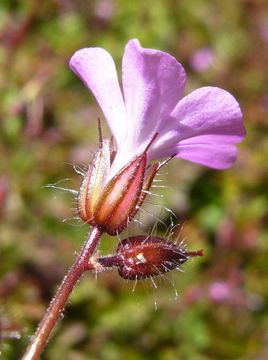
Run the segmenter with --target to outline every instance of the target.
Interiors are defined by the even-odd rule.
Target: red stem
[[[38,359],[48,339],[50,334],[63,310],[68,299],[76,283],[84,271],[87,271],[88,262],[94,251],[102,234],[102,230],[97,227],[93,227],[79,256],[67,274],[50,305],[33,338],[22,360],[34,360]]]

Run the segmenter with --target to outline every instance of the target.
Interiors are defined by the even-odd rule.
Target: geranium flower
[[[102,48],[85,48],[77,51],[70,60],[70,67],[91,91],[100,105],[117,145],[117,151],[112,163],[106,166],[99,188],[104,189],[104,186],[132,161],[137,165],[134,159],[140,156],[145,152],[146,156],[143,166],[155,159],[174,156],[214,168],[219,169],[229,168],[235,161],[237,154],[237,149],[234,144],[240,142],[245,136],[245,132],[242,122],[242,114],[238,102],[228,91],[215,87],[204,87],[194,91],[180,100],[185,87],[186,76],[184,68],[174,57],[162,51],[142,48],[138,40],[133,38],[126,46],[122,62],[122,81],[123,95],[120,88],[114,62],[110,54]],[[94,216],[95,202],[90,204],[92,211],[84,219]],[[95,200],[101,196],[102,190],[98,190]],[[84,191],[88,184],[82,189],[84,197],[90,195]],[[98,204],[98,213],[101,208]],[[104,199],[102,196],[102,207]]]
[[[117,154],[113,166],[115,173],[134,157],[142,153],[156,132],[160,133],[148,151],[148,159],[152,160],[173,155],[187,160],[218,169],[226,169],[233,165],[237,155],[237,149],[234,144],[240,142],[245,136],[245,132],[242,122],[242,114],[238,102],[228,91],[215,87],[205,87],[197,89],[180,100],[185,87],[186,77],[185,71],[181,64],[172,56],[162,51],[142,48],[138,40],[133,38],[126,46],[122,62],[122,78],[123,96],[120,88],[114,62],[110,54],[102,48],[85,48],[78,51],[73,55],[70,61],[70,67],[91,91],[100,105],[111,131],[117,143]]]

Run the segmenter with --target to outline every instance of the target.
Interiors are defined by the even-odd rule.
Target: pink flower
[[[261,23],[259,33],[261,37],[264,40],[262,41],[268,42],[268,24],[267,22],[262,24]]]
[[[208,289],[208,292],[211,299],[215,302],[220,302],[225,300],[229,298],[230,296],[230,288],[225,282],[221,281],[216,281],[212,283],[211,283]]]
[[[110,0],[99,0],[96,4],[95,8],[95,12],[96,16],[103,20],[107,20],[106,21],[113,17],[115,10],[115,4]]]
[[[209,69],[213,64],[215,59],[215,55],[212,49],[208,47],[204,47],[206,48],[201,48],[196,51],[191,58],[190,63],[191,66],[194,71],[199,72],[203,72]]]
[[[135,215],[144,200],[156,173],[165,162],[148,165],[150,161],[159,158],[175,156],[218,169],[224,169],[230,167],[236,159],[237,149],[234,144],[242,140],[245,135],[240,107],[232,95],[220,88],[206,87],[197,90],[180,100],[185,86],[185,72],[182,66],[169,54],[156,50],[142,48],[135,38],[127,44],[123,58],[122,72],[123,96],[119,85],[114,62],[108,52],[101,48],[87,48],[77,51],[70,60],[70,67],[92,92],[100,105],[117,144],[117,151],[114,152],[110,140],[103,140],[100,133],[100,146],[82,181],[78,196],[78,212],[82,220],[92,225],[96,225],[112,235],[117,234],[123,230]]]
[[[238,102],[228,91],[215,87],[205,87],[197,89],[180,100],[184,90],[186,78],[185,71],[180,63],[172,56],[162,51],[142,48],[137,39],[131,39],[126,46],[122,62],[122,78],[123,96],[120,88],[113,59],[107,51],[101,48],[85,48],[77,51],[70,60],[70,67],[81,79],[94,95],[102,110],[112,133],[117,143],[117,153],[111,169],[111,177],[115,174],[134,157],[142,153],[157,131],[159,134],[148,151],[148,161],[155,159],[174,155],[181,158],[217,169],[226,169],[233,165],[237,155],[237,149],[234,144],[240,142],[245,136],[245,132],[242,122],[242,114]]]

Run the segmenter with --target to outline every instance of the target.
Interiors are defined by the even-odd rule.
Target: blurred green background
[[[87,46],[102,46],[112,54],[120,71],[122,54],[127,40],[137,36],[143,46],[167,51],[176,57],[187,70],[186,94],[199,87],[209,85],[221,87],[235,95],[242,107],[248,137],[240,144],[237,162],[228,171],[216,171],[177,159],[163,169],[161,177],[169,188],[156,190],[164,198],[154,199],[156,204],[172,209],[178,217],[175,223],[184,224],[182,234],[191,250],[204,249],[204,258],[194,258],[184,266],[185,273],[173,271],[166,280],[156,278],[157,290],[149,281],[142,281],[132,293],[133,284],[122,280],[114,270],[101,274],[96,281],[94,274],[86,273],[78,285],[64,314],[42,356],[45,360],[147,360],[210,360],[214,359],[263,360],[268,358],[268,122],[268,10],[266,0],[154,0],[150,1],[102,0],[30,0],[24,1],[0,0],[0,225],[0,329],[1,333],[0,358],[6,360],[19,359],[59,283],[74,260],[74,252],[80,250],[89,228],[75,220],[62,220],[74,217],[72,209],[75,205],[70,195],[44,186],[65,179],[61,186],[77,189],[81,180],[72,167],[73,163],[82,166],[89,162],[97,146],[96,118],[103,116],[93,97],[68,67],[68,61],[75,50]],[[142,230],[138,224],[130,226],[129,235],[150,231],[156,220],[141,213],[140,218],[146,225]],[[100,249],[104,255],[115,250],[118,240],[107,236],[103,238]],[[148,209],[169,226],[171,222],[169,213],[156,207]],[[158,221],[157,235],[165,235],[165,226]],[[173,284],[179,294],[176,300]],[[104,125],[107,137],[110,132]]]

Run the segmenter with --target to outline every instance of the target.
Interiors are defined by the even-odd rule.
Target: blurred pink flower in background
[[[100,0],[96,3],[95,10],[95,15],[99,18],[106,21],[113,17],[115,10],[115,5],[113,1],[111,0]]]
[[[213,64],[215,60],[215,55],[214,51],[210,48],[209,47],[205,47],[197,50],[192,56],[190,60],[190,65],[193,70],[197,72],[203,72],[209,69]]]
[[[264,112],[268,112],[268,93],[265,93],[261,95],[259,99],[259,103],[260,109]]]
[[[213,300],[215,302],[221,302],[225,300],[229,299],[231,293],[229,285],[225,282],[221,281],[216,281],[212,283],[211,283],[208,288],[208,294],[212,301]]]
[[[261,24],[259,30],[260,38],[261,36],[262,40],[268,43],[268,22]]]
[[[5,176],[1,176],[0,179],[0,217],[4,212],[4,207],[5,209],[7,195],[8,189],[8,180]]]

